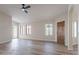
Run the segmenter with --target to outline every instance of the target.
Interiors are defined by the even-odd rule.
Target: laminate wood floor
[[[28,40],[14,39],[12,41],[4,44],[0,44],[0,55],[77,55],[78,50],[77,52],[77,46],[74,46],[74,50],[72,51],[67,50],[67,47],[66,47],[62,45],[51,42],[41,41]]]

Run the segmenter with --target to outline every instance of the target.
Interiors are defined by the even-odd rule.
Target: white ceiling
[[[13,18],[13,20],[20,22],[29,22],[43,20],[52,19],[52,18],[62,14],[65,13],[67,13],[67,9],[68,5],[67,5],[63,4],[65,5],[61,4],[56,4],[58,5],[54,4],[56,5],[52,4],[32,4],[30,9],[28,9],[28,12],[30,13],[27,14],[21,10],[21,5],[19,4],[1,4],[0,6],[0,10],[6,13],[7,14],[12,16]]]

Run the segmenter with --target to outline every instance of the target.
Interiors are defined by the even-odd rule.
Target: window
[[[26,25],[24,24],[19,24],[19,35],[26,35]]]
[[[79,32],[79,21],[78,23],[78,34]]]
[[[22,36],[23,34],[23,28],[22,23],[20,27],[21,33]]]
[[[31,25],[27,25],[27,34],[31,34]]]
[[[48,35],[46,36],[50,35],[51,36],[53,31],[53,27],[52,29],[53,25],[51,24],[45,24],[45,35]]]
[[[17,38],[17,25],[14,25],[13,23],[13,38]]]
[[[31,34],[31,25],[21,24],[19,26],[19,35],[22,35],[23,36],[27,34],[27,35],[30,34]]]
[[[74,33],[73,33],[75,38],[76,36],[77,38],[77,22],[75,21],[73,25],[74,25],[74,29],[73,27],[74,31]]]

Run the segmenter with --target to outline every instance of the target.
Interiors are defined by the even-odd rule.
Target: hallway
[[[77,48],[75,45],[76,49],[75,47],[74,51],[68,51],[67,48],[61,45],[57,44],[53,42],[44,41],[40,41],[28,40],[27,40],[13,39],[12,41],[4,44],[0,44],[0,54],[3,55],[76,55],[78,51],[77,52]]]

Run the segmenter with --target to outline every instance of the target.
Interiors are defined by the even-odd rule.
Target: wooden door
[[[65,26],[65,22],[63,20],[62,22],[58,22],[57,25],[57,43],[59,44],[63,44],[64,46],[64,36],[65,36],[64,32]]]

